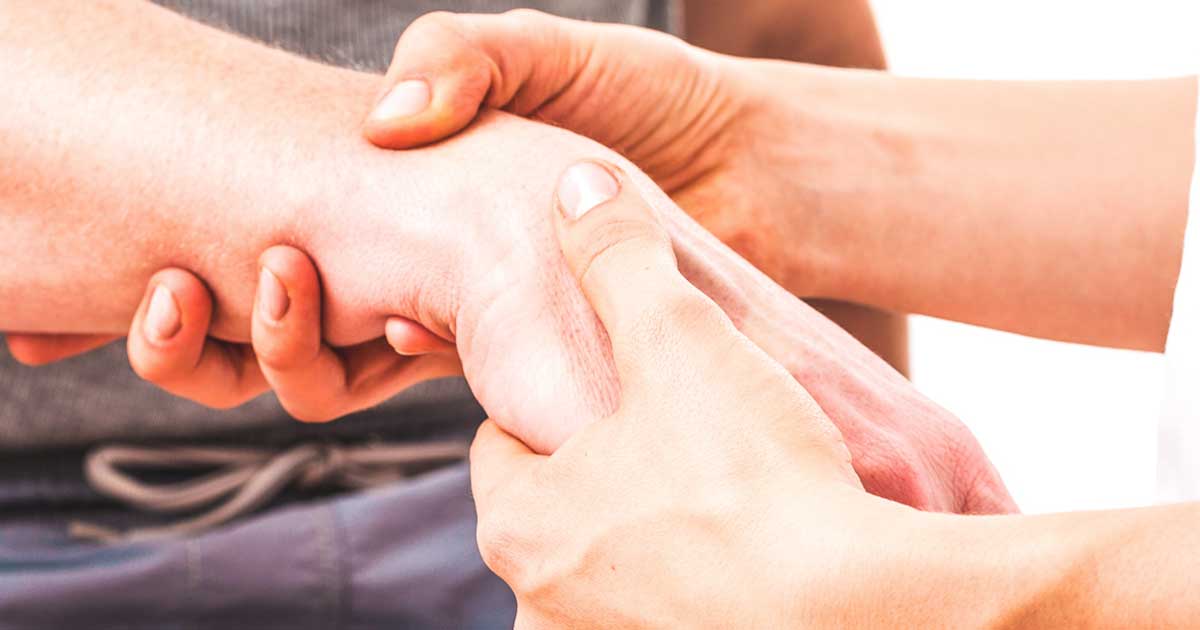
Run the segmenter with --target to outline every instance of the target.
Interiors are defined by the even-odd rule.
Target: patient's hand
[[[208,287],[196,275],[179,268],[163,269],[151,277],[126,338],[129,361],[137,375],[173,394],[213,408],[234,408],[272,389],[286,411],[300,421],[325,422],[374,405],[421,381],[462,374],[454,346],[407,319],[390,319],[384,337],[346,348],[333,348],[322,341],[321,298],[320,280],[312,263],[299,249],[276,245],[261,255],[259,280],[252,309],[251,340],[249,344],[224,341],[209,336],[214,301]],[[29,366],[43,365],[84,353],[117,339],[109,335],[8,334],[7,339],[13,357]]]

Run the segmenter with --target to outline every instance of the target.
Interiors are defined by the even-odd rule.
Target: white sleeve
[[[1166,502],[1200,500],[1200,96],[1198,96],[1197,122],[1194,131],[1196,142],[1195,160],[1181,266],[1174,297],[1174,305],[1166,347],[1167,379],[1163,413],[1160,422],[1157,484],[1159,501]]]

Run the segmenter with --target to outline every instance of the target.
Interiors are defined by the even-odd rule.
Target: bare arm
[[[1200,505],[1189,503],[1136,509],[1013,517],[952,518],[935,515],[924,527],[928,550],[933,551],[926,566],[942,570],[941,592],[949,592],[963,585],[971,585],[959,601],[961,609],[982,612],[994,626],[1029,628],[1128,628],[1133,627],[1186,628],[1193,627],[1200,603],[1194,594],[1195,556],[1200,550],[1200,536],[1195,527]]]
[[[247,340],[258,257],[269,245],[294,244],[311,254],[325,283],[325,338],[341,346],[380,337],[388,316],[409,317],[458,345],[479,397],[492,412],[531,411],[539,426],[517,431],[543,450],[613,405],[609,361],[586,305],[544,243],[553,238],[541,218],[546,196],[565,163],[584,157],[618,158],[598,145],[554,128],[499,114],[484,117],[467,135],[428,149],[403,153],[380,151],[362,140],[357,130],[378,89],[378,78],[323,66],[201,26],[147,3],[109,0],[89,3],[28,1],[0,3],[0,77],[13,88],[0,97],[0,249],[0,330],[119,333],[127,329],[149,276],[165,266],[192,270],[208,283],[215,297],[214,333],[226,339]]]
[[[734,3],[691,0],[685,4],[685,31],[689,42],[715,52],[743,57],[766,58],[812,63],[826,66],[883,69],[886,65],[882,44],[869,3],[865,0],[751,0]],[[832,300],[810,299],[808,303],[848,331],[902,373],[908,373],[908,343],[907,324],[905,316],[859,305]],[[793,235],[779,235],[788,239]]]
[[[797,187],[818,198],[826,224],[800,248],[823,268],[812,269],[813,293],[902,311],[923,313],[1048,338],[1109,346],[1161,351],[1165,340],[1180,259],[1190,173],[1196,86],[1193,79],[1115,82],[1001,82],[910,79],[869,72],[829,71],[807,66],[751,62],[758,67],[762,92],[769,95],[763,125],[789,122],[778,168],[791,169]]]
[[[0,8],[0,77],[15,88],[1,95],[0,192],[0,247],[6,253],[0,266],[0,326],[6,329],[65,332],[121,332],[131,317],[147,278],[158,268],[174,265],[195,269],[211,282],[218,297],[218,332],[240,338],[255,270],[252,263],[264,246],[296,237],[303,215],[335,203],[327,191],[348,189],[351,163],[366,153],[338,132],[353,125],[358,103],[370,97],[370,79],[321,66],[205,28],[145,2],[6,1]],[[307,121],[300,129],[288,122],[292,118]]]
[[[484,561],[512,587],[519,603],[518,627],[586,627],[618,619],[621,627],[657,626],[666,618],[679,627],[936,628],[1193,628],[1200,604],[1194,589],[1198,504],[1133,510],[1034,516],[958,516],[922,513],[863,493],[842,437],[804,391],[732,326],[730,320],[679,275],[668,239],[642,197],[613,177],[583,163],[560,189],[559,233],[564,254],[611,337],[626,402],[618,413],[572,438],[553,458],[539,457],[489,422],[480,427],[471,450],[471,478],[479,517],[478,540]],[[663,457],[660,446],[688,433],[688,444]],[[588,195],[577,190],[592,181]]]

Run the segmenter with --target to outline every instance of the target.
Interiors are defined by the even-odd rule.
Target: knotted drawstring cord
[[[402,480],[408,467],[466,458],[468,446],[465,442],[442,442],[351,447],[310,443],[297,445],[282,451],[232,447],[160,447],[104,446],[90,453],[86,459],[85,474],[88,483],[99,492],[142,510],[163,513],[177,513],[197,510],[229,497],[211,510],[168,525],[120,531],[89,523],[75,522],[70,525],[71,536],[108,543],[141,541],[193,534],[212,528],[260,508],[293,483],[302,488],[328,483],[350,488],[366,488]],[[126,471],[140,469],[201,469],[214,467],[218,469],[194,479],[175,483],[153,484],[137,479]]]

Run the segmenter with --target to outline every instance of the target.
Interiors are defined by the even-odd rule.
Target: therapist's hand
[[[550,456],[537,455],[490,420],[480,428],[471,450],[471,482],[478,513],[478,544],[486,564],[512,587],[518,602],[516,630],[611,628],[1193,628],[1200,609],[1194,586],[1200,503],[1127,510],[1023,516],[963,516],[921,512],[866,493],[856,477],[842,436],[808,393],[680,273],[666,232],[637,194],[606,165],[584,163],[570,168],[560,184],[558,236],[569,266],[610,337],[622,401],[616,412],[583,428]]]
[[[906,562],[907,545],[923,541],[919,518],[939,518],[864,493],[841,435],[809,394],[785,370],[737,330],[721,309],[680,275],[667,234],[631,187],[620,185],[607,166],[585,163],[570,168],[560,184],[559,234],[566,259],[608,333],[622,389],[619,411],[582,429],[550,457],[538,455],[489,420],[480,429],[471,450],[471,476],[478,513],[478,541],[485,563],[514,589],[518,600],[517,628],[764,627],[920,627],[920,614],[943,613],[942,607],[922,611],[920,603],[943,596],[917,561]]]
[[[576,22],[525,10],[497,16],[432,14],[414,23],[401,38],[383,90],[386,95],[363,126],[368,138],[383,147],[400,148],[430,142],[465,127],[482,108],[497,107],[564,126],[610,145],[635,162],[699,222],[794,294],[807,295],[822,281],[822,271],[794,257],[818,251],[804,241],[828,224],[809,215],[823,204],[806,186],[822,179],[822,160],[837,160],[840,152],[816,151],[779,134],[781,120],[771,115],[769,91],[746,65],[768,64],[719,56],[660,33],[626,26]],[[956,512],[1005,512],[1016,508],[976,440],[959,420],[914,390],[911,384],[811,309],[749,271],[672,212],[663,212],[687,277],[722,306],[741,331],[783,365],[815,397],[846,437],[864,485],[873,493],[923,509]],[[794,169],[796,155],[812,167]]]
[[[797,147],[785,145],[779,122],[763,104],[768,98],[742,61],[693,47],[672,36],[642,28],[569,20],[530,10],[517,10],[499,15],[430,13],[414,22],[400,37],[384,86],[385,97],[364,124],[364,136],[380,146],[397,149],[414,147],[447,137],[467,126],[482,108],[498,108],[570,129],[615,149],[638,166],[707,229],[780,284],[799,296],[815,295],[816,261],[800,257],[810,249],[803,240],[814,234],[810,210],[816,196],[802,186],[806,173],[771,167],[772,159],[797,153]]]

